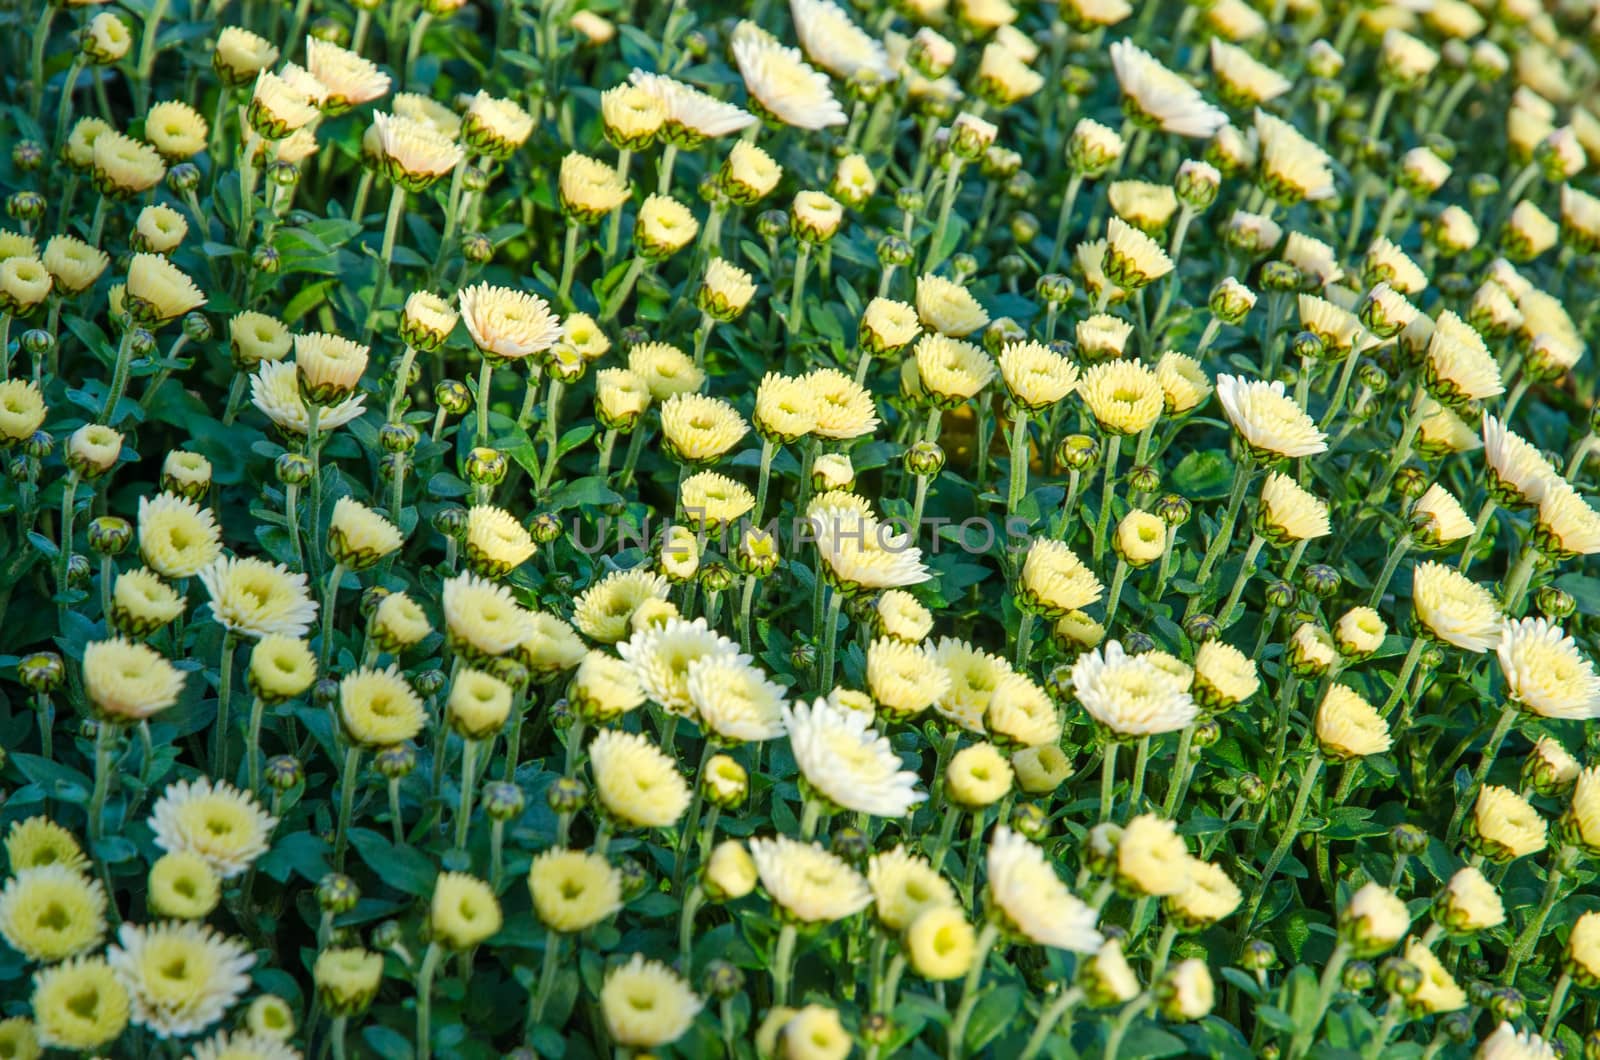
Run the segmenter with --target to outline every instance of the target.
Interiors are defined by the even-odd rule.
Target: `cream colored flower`
[[[219,934],[211,928],[195,922],[167,921],[152,925],[122,924],[116,943],[107,949],[107,960],[130,997],[132,1020],[150,1029],[159,1039],[195,1035],[218,1023],[249,987],[249,972],[257,960],[242,942]]]
[[[1195,654],[1192,693],[1199,704],[1209,710],[1222,710],[1249,699],[1261,685],[1256,662],[1238,649],[1218,639],[1212,639],[1203,643]]]
[[[1118,435],[1139,434],[1158,420],[1165,407],[1165,396],[1156,374],[1139,361],[1117,360],[1091,366],[1085,373],[1078,392],[1102,431]]]
[[[749,657],[741,654],[733,642],[711,630],[703,618],[690,621],[674,616],[658,627],[649,627],[633,632],[630,638],[617,646],[618,654],[632,666],[639,681],[649,698],[671,713],[692,716],[695,706],[689,687],[689,671],[696,661],[708,657],[722,657],[748,663]]]
[[[1498,646],[1502,632],[1503,618],[1493,597],[1486,589],[1447,566],[1431,562],[1423,562],[1414,567],[1412,592],[1413,606],[1417,619],[1434,637],[1470,652],[1482,653]]]
[[[983,651],[966,642],[943,636],[934,647],[932,658],[949,676],[948,692],[936,701],[935,708],[940,715],[975,733],[984,733],[984,722],[993,697],[1002,680],[1014,671],[1004,658]]]
[[[807,65],[798,49],[786,47],[752,22],[742,20],[733,31],[731,44],[734,60],[753,103],[762,111],[785,124],[809,131],[844,124],[847,119],[842,107],[834,96],[827,76]]]
[[[925,274],[917,280],[916,301],[918,315],[923,325],[931,331],[957,338],[963,338],[989,324],[989,315],[971,294],[965,286],[935,275]]]
[[[627,963],[613,969],[607,974],[600,993],[600,1006],[610,1037],[620,1046],[636,1052],[667,1046],[685,1034],[704,1004],[680,976],[666,965],[635,953]]]
[[[844,861],[815,844],[802,842],[783,836],[771,838],[755,838],[748,843],[762,884],[775,903],[790,917],[806,923],[825,923],[844,919],[866,908],[873,900],[873,893],[867,881]]]
[[[987,853],[988,880],[986,894],[992,909],[1004,918],[1006,926],[1032,943],[1082,953],[1095,953],[1105,940],[1095,928],[1096,910],[1071,894],[1051,867],[1042,850],[1001,823],[994,830]]]
[[[1151,814],[1139,814],[1127,823],[1117,843],[1113,868],[1114,879],[1125,892],[1140,896],[1165,896],[1178,894],[1189,886],[1192,861],[1173,823]]]
[[[1190,695],[1175,677],[1144,657],[1127,655],[1119,641],[1111,640],[1102,647],[1085,653],[1072,665],[1073,695],[1095,721],[1120,737],[1152,735],[1184,728],[1195,720],[1198,710]]]
[[[213,617],[232,632],[254,637],[276,634],[303,638],[314,622],[319,608],[307,589],[307,575],[259,558],[220,558],[199,572],[200,580],[210,598]]]
[[[459,303],[462,318],[477,347],[488,355],[508,360],[520,360],[548,349],[561,337],[560,321],[541,297],[509,288],[482,283],[460,291]]]
[[[251,794],[239,790],[225,782],[215,782],[203,777],[193,782],[181,780],[169,785],[151,809],[149,824],[157,845],[166,852],[189,852],[201,856],[225,881],[243,874],[268,848],[277,820],[265,811]]]
[[[813,790],[836,807],[881,817],[903,817],[928,796],[916,789],[918,775],[906,769],[886,738],[871,728],[871,717],[855,711],[840,711],[820,699],[811,704],[799,703],[783,709],[783,722],[802,777]]]
[[[1255,113],[1254,128],[1260,143],[1260,183],[1270,196],[1281,204],[1290,205],[1303,201],[1320,201],[1335,195],[1330,156],[1289,123],[1257,109]]]
[[[448,174],[460,163],[464,155],[462,147],[429,123],[380,112],[374,115],[373,122],[379,146],[391,177],[410,191],[419,191],[439,178]]]
[[[1471,821],[1471,837],[1491,860],[1503,862],[1536,853],[1546,847],[1548,827],[1544,819],[1523,796],[1503,786],[1485,785],[1479,792],[1473,806]]]
[[[291,361],[263,361],[251,378],[252,403],[276,425],[286,431],[302,435],[308,434],[310,420],[305,401],[301,394],[297,365]],[[364,410],[365,394],[354,393],[335,404],[322,407],[319,417],[319,432],[329,432],[359,417]]]
[[[1256,60],[1244,49],[1228,43],[1219,38],[1212,38],[1210,46],[1210,57],[1212,70],[1217,79],[1219,91],[1224,101],[1239,107],[1258,106],[1277,98],[1289,90],[1293,83],[1273,68]]]
[[[1174,267],[1174,263],[1159,243],[1138,229],[1128,224],[1119,217],[1114,216],[1107,221],[1107,248],[1103,267],[1109,280],[1124,289],[1132,291],[1144,287],[1169,274]]]
[[[941,407],[955,407],[978,394],[994,377],[996,370],[995,362],[979,346],[940,334],[925,334],[914,344],[913,355],[918,379],[924,391],[935,404]]]
[[[306,64],[311,74],[327,88],[327,94],[323,104],[324,108],[336,113],[342,110],[377,99],[389,92],[392,79],[374,64],[357,53],[313,36],[308,36],[306,43]]]
[[[1170,184],[1158,184],[1136,180],[1122,180],[1111,183],[1107,191],[1107,199],[1116,215],[1148,235],[1158,236],[1165,230],[1178,207],[1177,194]]]
[[[1600,717],[1600,676],[1573,639],[1554,623],[1542,616],[1511,620],[1506,623],[1496,650],[1500,667],[1506,683],[1506,695],[1528,711],[1546,718],[1584,720]]]
[[[1217,395],[1227,418],[1248,446],[1262,459],[1295,458],[1319,454],[1327,450],[1327,437],[1304,410],[1287,394],[1281,381],[1248,381],[1236,376],[1225,374],[1217,376]]]
[[[1412,520],[1417,535],[1426,546],[1435,547],[1468,537],[1473,532],[1473,522],[1453,495],[1437,483],[1433,483],[1413,505]]]
[[[1292,476],[1272,471],[1263,482],[1260,507],[1257,517],[1257,531],[1279,546],[1326,536],[1332,531],[1327,504],[1299,485]]]
[[[691,797],[690,787],[678,771],[674,761],[643,735],[605,728],[589,745],[590,765],[596,796],[606,812],[627,826],[640,828],[671,827],[685,813]]]
[[[1110,45],[1110,58],[1123,95],[1124,107],[1135,120],[1168,133],[1194,138],[1208,138],[1227,122],[1226,114],[1207,102],[1192,85],[1128,39],[1121,39]]]
[[[628,78],[631,83],[661,100],[666,110],[665,133],[669,139],[689,147],[696,146],[705,139],[722,137],[742,130],[756,123],[756,117],[737,107],[723,102],[673,78],[634,69]]]
[[[1549,481],[1539,498],[1536,525],[1535,542],[1548,554],[1563,559],[1600,552],[1600,516],[1587,500],[1563,479],[1556,478]]]
[[[1382,753],[1389,749],[1392,742],[1388,725],[1374,707],[1357,693],[1343,684],[1333,684],[1318,707],[1315,720],[1317,738],[1324,754],[1337,760],[1345,760]]]
[[[848,80],[859,75],[870,75],[881,83],[891,82],[895,77],[887,52],[881,43],[859,27],[845,10],[831,0],[790,0],[791,17],[802,48],[811,60],[841,80]]]

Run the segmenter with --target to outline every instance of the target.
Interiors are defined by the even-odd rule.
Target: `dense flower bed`
[[[1600,229],[1594,4],[1448,0],[1393,3],[914,0],[874,9],[819,0],[740,5],[173,0],[31,3],[11,10],[0,266],[0,615],[0,747],[0,1054],[251,1059],[547,1056],[1525,1058],[1600,1056],[1600,766],[1589,766],[1600,703],[1592,354]]]

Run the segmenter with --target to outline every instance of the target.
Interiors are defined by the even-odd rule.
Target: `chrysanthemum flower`
[[[932,658],[949,676],[949,689],[934,704],[936,712],[971,732],[983,734],[985,720],[993,696],[1003,678],[1013,672],[1010,664],[1002,657],[985,652],[964,641],[942,636],[934,647]]]
[[[1052,406],[1070,394],[1077,387],[1080,377],[1078,369],[1072,362],[1041,343],[1033,341],[1008,342],[998,356],[998,367],[1013,400],[1026,409],[1036,412]]]
[[[107,898],[101,883],[62,863],[19,870],[0,891],[0,934],[12,948],[33,962],[54,963],[97,947],[105,935]]]
[[[442,597],[447,634],[454,647],[484,656],[500,656],[513,650],[528,637],[531,621],[528,612],[519,606],[508,589],[468,572],[463,572],[444,582]]]
[[[390,177],[408,191],[421,191],[438,179],[450,173],[461,161],[464,155],[463,148],[428,122],[380,112],[373,116],[373,124],[381,154]]]
[[[748,661],[732,641],[711,630],[703,618],[690,621],[679,618],[672,618],[659,628],[649,628],[636,632],[626,641],[618,645],[618,654],[631,665],[650,699],[672,713],[693,715],[694,705],[688,688],[689,668],[696,660],[709,656],[733,658]]]
[[[120,1037],[127,1025],[130,1013],[130,994],[105,958],[96,956],[78,958],[40,970],[34,977],[30,1005],[40,1046],[86,1053],[105,1047]]]
[[[391,78],[374,64],[357,53],[313,36],[308,36],[306,43],[306,59],[308,70],[328,89],[323,108],[334,113],[380,98],[390,90]]]
[[[1112,640],[1099,649],[1085,653],[1072,665],[1073,694],[1093,719],[1119,737],[1142,736],[1178,730],[1193,722],[1199,711],[1184,684],[1143,656],[1128,656],[1119,642]]]
[[[516,649],[518,660],[534,674],[547,676],[559,674],[577,667],[587,652],[586,646],[572,626],[558,616],[545,611],[534,611],[527,614],[529,624],[527,633]]]
[[[148,888],[147,902],[152,913],[165,918],[183,920],[199,920],[209,916],[221,899],[221,877],[206,857],[193,850],[178,850],[164,854],[153,863],[147,880]]]
[[[1536,519],[1535,542],[1547,554],[1560,559],[1568,559],[1600,552],[1600,513],[1564,479],[1554,478],[1548,482],[1539,499]]]
[[[503,923],[502,911],[496,895],[486,882],[465,872],[442,872],[436,879],[429,909],[429,927],[435,940],[452,950],[463,951],[485,942],[499,931]]]
[[[1099,427],[1110,434],[1129,435],[1142,432],[1159,418],[1165,407],[1164,393],[1156,374],[1139,361],[1113,360],[1091,366],[1084,374],[1078,392]]]
[[[574,151],[564,156],[560,165],[558,186],[563,210],[585,224],[595,224],[627,201],[630,195],[630,186],[615,167],[596,159]]]
[[[1024,560],[1021,577],[1021,599],[1025,606],[1042,614],[1057,617],[1069,611],[1082,609],[1100,599],[1105,588],[1100,581],[1064,543],[1049,538],[1038,538],[1031,544]]]
[[[1540,852],[1546,847],[1548,839],[1548,823],[1524,796],[1506,787],[1490,784],[1481,788],[1474,803],[1468,826],[1468,839],[1475,849],[1498,864]]]
[[[82,849],[71,832],[45,816],[34,816],[13,822],[7,833],[4,844],[11,873],[18,874],[32,868],[60,865],[79,871],[86,869],[89,863]]]
[[[562,336],[560,322],[542,297],[510,288],[481,283],[462,290],[459,297],[461,316],[474,342],[484,354],[507,360],[520,360],[548,349]]]
[[[346,734],[354,741],[368,748],[390,746],[414,738],[422,729],[427,717],[420,698],[397,668],[392,665],[383,669],[363,668],[350,673],[339,682],[339,714]]]
[[[918,774],[906,769],[886,738],[871,728],[871,717],[854,711],[840,711],[820,699],[811,704],[799,703],[783,709],[784,726],[802,777],[810,787],[836,807],[881,817],[903,817],[928,796],[916,790]]]
[[[894,80],[894,72],[885,49],[881,43],[859,27],[845,10],[831,0],[790,0],[790,10],[795,30],[805,54],[816,64],[843,81],[861,75],[870,75],[882,84]]]
[[[923,912],[929,909],[959,907],[953,886],[923,857],[909,851],[901,844],[889,850],[872,855],[868,865],[867,878],[873,894],[876,915],[885,928],[892,932],[903,932]]]
[[[1228,420],[1259,459],[1294,458],[1319,454],[1327,450],[1326,436],[1304,410],[1287,394],[1281,381],[1247,381],[1235,376],[1224,374],[1217,377],[1217,394]]]
[[[1059,740],[1062,730],[1060,714],[1050,696],[1025,673],[1013,672],[1000,679],[992,696],[985,717],[985,728],[994,740],[1008,749],[1053,744]]]
[[[469,562],[476,571],[489,577],[503,577],[531,557],[537,549],[530,533],[509,511],[490,505],[474,505],[468,509],[465,542],[465,549]]]
[[[848,593],[904,587],[926,581],[932,576],[922,559],[922,551],[911,543],[911,535],[894,533],[890,526],[843,503],[822,505],[807,512],[825,575],[838,590]]]
[[[802,842],[785,836],[750,839],[750,852],[755,861],[761,884],[786,916],[805,923],[823,923],[841,920],[866,908],[873,900],[872,890],[865,879],[842,859],[813,843]]]
[[[286,431],[303,436],[309,433],[309,413],[299,387],[297,367],[292,361],[263,361],[251,378],[251,402],[276,425]],[[335,404],[324,407],[320,411],[318,423],[319,433],[329,432],[352,421],[364,411],[365,394],[354,393]]]
[[[971,343],[940,334],[924,334],[915,344],[913,353],[919,382],[928,398],[939,407],[954,408],[979,393],[996,375],[996,364],[981,348]]]
[[[755,116],[672,78],[636,69],[630,73],[629,80],[635,86],[655,96],[663,102],[667,116],[663,131],[667,139],[684,147],[694,148],[707,139],[717,138],[739,132],[757,122]]]
[[[1071,894],[1047,862],[1042,850],[1002,824],[994,829],[987,854],[988,883],[986,893],[993,910],[1003,917],[1007,927],[1031,943],[1082,953],[1094,953],[1104,940],[1095,927],[1097,914],[1093,908]]]
[[[250,637],[278,634],[295,637],[305,636],[317,616],[318,606],[308,592],[306,575],[261,558],[221,558],[202,570],[199,577],[209,596],[214,617],[229,630]]]
[[[1506,695],[1525,709],[1542,717],[1561,719],[1588,719],[1600,717],[1600,677],[1573,639],[1554,623],[1542,616],[1508,621],[1497,648],[1499,664],[1507,686]]]
[[[1244,49],[1228,43],[1220,38],[1212,38],[1210,46],[1210,57],[1212,70],[1217,79],[1219,92],[1224,101],[1238,107],[1252,107],[1267,103],[1288,91],[1293,83],[1273,68],[1257,60]]]
[[[906,719],[920,714],[949,692],[950,676],[921,646],[888,636],[873,640],[866,654],[866,676],[867,686],[880,711],[894,719]]]
[[[196,1043],[186,1060],[302,1060],[302,1054],[286,1041],[247,1029],[230,1032],[220,1032],[203,1041]]]
[[[149,824],[158,846],[167,851],[189,851],[204,857],[223,879],[231,879],[245,872],[267,849],[277,821],[258,804],[253,796],[225,782],[215,782],[203,777],[192,782],[180,780],[170,785],[152,808]]]
[[[242,942],[220,935],[212,929],[195,922],[167,922],[151,925],[122,924],[117,943],[108,948],[107,960],[128,993],[133,1021],[151,1030],[158,1038],[185,1037],[201,1033],[221,1020],[249,986],[249,971],[256,960]]]
[[[589,745],[590,765],[596,795],[606,812],[624,826],[639,828],[664,828],[673,826],[687,809],[691,796],[689,787],[672,760],[645,736],[606,728]]]
[[[1417,619],[1434,637],[1470,652],[1481,653],[1496,647],[1501,637],[1503,621],[1498,605],[1489,591],[1453,569],[1437,563],[1425,562],[1417,565],[1413,572],[1412,600]]]
[[[148,566],[164,577],[176,579],[192,577],[210,565],[221,552],[220,531],[212,512],[176,494],[164,492],[154,497],[140,497],[138,517],[139,550]]]
[[[754,106],[777,121],[802,129],[814,130],[845,123],[847,119],[842,107],[834,96],[827,76],[809,66],[797,49],[787,47],[751,22],[742,20],[732,33],[731,45],[735,62]]]
[[[596,853],[565,849],[549,849],[533,859],[527,880],[536,916],[547,929],[561,933],[574,934],[588,929],[616,913],[622,906],[622,881],[620,873],[606,858]]]
[[[89,643],[85,648],[83,656],[83,679],[88,698],[100,713],[112,720],[132,721],[145,719],[175,704],[184,687],[185,675],[160,654],[146,645],[116,638]]]
[[[1225,114],[1204,100],[1194,86],[1126,38],[1111,44],[1110,58],[1123,95],[1124,109],[1133,120],[1148,127],[1191,138],[1207,138],[1228,122]]]
[[[620,1046],[642,1051],[666,1046],[683,1036],[704,1004],[680,975],[661,962],[646,959],[643,954],[635,953],[628,962],[611,970],[606,977],[600,993],[600,1006],[610,1037]]]
[[[785,732],[785,699],[788,689],[772,681],[756,666],[737,655],[713,654],[694,659],[687,668],[687,689],[696,717],[708,733],[728,742],[755,742],[773,739]]]
[[[145,636],[166,625],[184,613],[187,603],[175,590],[152,571],[142,568],[122,572],[116,576],[113,588],[111,617],[116,630],[136,636]]]
[[[660,413],[665,446],[679,459],[690,464],[709,464],[727,454],[747,432],[749,427],[731,404],[720,399],[698,394],[673,394],[662,403]]]

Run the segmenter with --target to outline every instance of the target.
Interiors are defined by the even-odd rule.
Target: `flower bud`
[[[1227,277],[1211,291],[1208,304],[1211,311],[1222,322],[1236,326],[1240,325],[1255,305],[1256,295],[1233,277]]]
[[[747,771],[736,760],[725,754],[718,754],[709,759],[702,775],[701,781],[706,798],[715,805],[729,811],[742,803],[748,793],[749,779]]]
[[[340,873],[328,873],[321,878],[316,890],[317,901],[323,912],[336,916],[349,912],[354,909],[360,897],[360,891],[355,881],[350,877]]]
[[[588,795],[588,787],[581,779],[574,777],[562,777],[553,782],[547,790],[547,804],[552,811],[560,815],[574,814],[581,810]]]
[[[120,458],[123,440],[122,434],[102,424],[86,424],[73,432],[69,439],[65,458],[68,465],[74,472],[86,479],[96,478],[110,470]]]
[[[116,556],[124,552],[132,540],[133,529],[127,520],[113,516],[101,516],[92,521],[88,528],[88,538],[90,546],[95,552],[103,556]]]
[[[915,476],[932,478],[939,475],[945,464],[945,453],[937,443],[918,441],[905,451],[904,463],[907,473]]]
[[[267,760],[264,771],[267,782],[273,789],[279,792],[288,791],[303,782],[304,778],[303,768],[297,758],[289,755],[278,755]]]
[[[729,1000],[740,995],[744,989],[745,979],[743,971],[732,962],[721,958],[715,958],[707,963],[703,973],[702,985],[706,994],[719,1000]]]
[[[485,785],[481,803],[485,813],[495,822],[505,822],[517,819],[521,816],[525,806],[524,794],[516,784],[500,781],[494,781]]]
[[[35,652],[21,658],[17,663],[18,680],[26,688],[38,695],[47,695],[59,688],[65,678],[65,668],[62,658],[54,652]]]
[[[1192,212],[1199,213],[1209,208],[1216,199],[1220,186],[1221,175],[1215,167],[1206,162],[1187,160],[1180,165],[1175,182],[1175,189],[1178,200]]]

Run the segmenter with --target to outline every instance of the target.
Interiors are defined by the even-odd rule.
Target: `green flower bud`
[[[715,958],[707,963],[703,973],[703,987],[705,994],[720,1001],[735,998],[743,992],[745,977],[741,969],[730,961],[720,958]]]
[[[26,688],[34,693],[47,695],[59,688],[65,678],[65,667],[61,656],[53,652],[33,652],[21,658],[18,663],[18,680]]]
[[[547,790],[547,802],[551,810],[558,814],[572,814],[581,810],[588,795],[588,787],[581,779],[574,777],[563,777],[553,782]]]
[[[359,888],[353,879],[341,873],[327,873],[319,882],[316,893],[319,905],[324,912],[337,915],[349,912],[355,908],[360,896]]]
[[[298,759],[289,755],[279,755],[268,759],[264,768],[265,777],[269,786],[279,792],[286,792],[304,781],[303,769]]]
[[[380,775],[391,781],[403,779],[413,771],[417,762],[416,751],[408,744],[394,744],[380,749],[375,756],[375,764]]]
[[[506,822],[520,817],[525,807],[524,793],[515,784],[502,781],[493,781],[485,785],[482,797],[481,806],[493,822]]]

